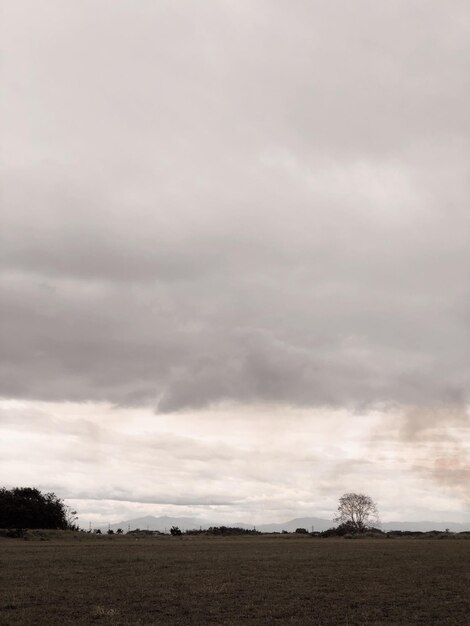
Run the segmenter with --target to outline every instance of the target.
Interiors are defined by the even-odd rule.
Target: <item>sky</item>
[[[80,525],[108,523],[149,514],[189,515],[224,522],[262,523],[312,515],[331,519],[343,492],[365,492],[377,502],[382,520],[470,521],[470,285],[469,132],[470,8],[467,1],[285,0],[140,0],[1,0],[1,255],[0,484],[52,490],[78,511]]]

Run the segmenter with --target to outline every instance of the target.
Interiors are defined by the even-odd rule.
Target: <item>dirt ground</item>
[[[0,538],[0,622],[1,626],[23,624],[65,625],[69,624],[202,625],[276,624],[285,625],[451,625],[468,626],[470,622],[470,540],[376,539],[326,539],[297,536],[207,537],[163,537],[138,539],[118,536],[88,539],[77,534],[75,538],[27,541],[19,539]]]

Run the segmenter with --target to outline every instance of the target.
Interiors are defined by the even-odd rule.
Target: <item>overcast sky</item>
[[[1,135],[2,216],[1,221],[1,348],[0,483],[52,489],[79,510],[81,523],[115,521],[143,514],[189,514],[224,521],[280,521],[299,515],[333,516],[338,497],[345,491],[365,491],[377,501],[383,519],[470,520],[470,207],[469,146],[470,8],[467,0],[355,0],[207,0],[203,2],[152,0],[2,0]]]

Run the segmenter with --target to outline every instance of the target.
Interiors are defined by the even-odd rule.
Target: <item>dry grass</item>
[[[367,539],[356,541],[289,536],[225,538],[200,537],[131,539],[124,536],[89,540],[52,539],[46,542],[0,539],[0,625],[61,624],[209,625],[268,624],[303,626],[308,624],[322,625],[468,625],[470,621],[470,541],[406,540]]]

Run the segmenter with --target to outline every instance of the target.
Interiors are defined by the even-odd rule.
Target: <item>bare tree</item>
[[[353,493],[346,493],[339,499],[338,514],[335,521],[341,524],[347,524],[357,532],[362,532],[373,525],[379,523],[379,517],[376,503],[368,495]]]

